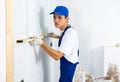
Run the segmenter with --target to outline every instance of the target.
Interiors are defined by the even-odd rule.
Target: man
[[[53,19],[55,27],[60,29],[62,32],[60,36],[55,35],[54,33],[51,35],[49,36],[55,38],[59,38],[58,46],[58,50],[53,49],[51,48],[47,45],[46,44],[41,38],[37,39],[33,39],[35,40],[29,42],[31,46],[32,45],[40,45],[44,50],[45,51],[53,58],[56,60],[59,60],[60,58],[60,77],[59,82],[72,82],[74,74],[74,72],[76,68],[76,66],[79,60],[78,55],[78,50],[79,46],[77,33],[72,26],[68,24],[69,20],[69,13],[68,9],[64,6],[57,6],[54,10],[54,11],[49,14],[53,14]]]

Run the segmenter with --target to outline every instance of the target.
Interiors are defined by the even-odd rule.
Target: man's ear
[[[66,17],[66,21],[68,24],[69,20],[69,17]]]

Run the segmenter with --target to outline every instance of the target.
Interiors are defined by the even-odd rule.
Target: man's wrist
[[[42,46],[44,42],[42,39],[40,42],[40,46]]]

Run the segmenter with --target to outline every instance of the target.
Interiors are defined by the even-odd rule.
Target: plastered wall
[[[43,33],[47,33],[53,31],[54,31],[54,26],[52,20],[52,16],[49,15],[49,13],[54,9],[51,9],[53,2],[52,4],[52,0],[14,0],[14,9],[15,13],[14,20],[14,30],[15,38],[14,43],[15,47],[14,50],[14,54],[15,58],[14,59],[15,77],[15,82],[19,82],[23,80],[25,81],[23,82],[56,82],[56,78],[58,78],[54,75],[55,70],[57,70],[55,67],[55,65],[57,62],[51,58],[38,46],[31,46],[27,43],[21,44],[16,43],[17,38],[18,39],[21,39],[27,37],[33,36],[40,35]],[[51,41],[52,42],[55,41],[49,38],[47,38],[43,40],[49,45]],[[53,46],[54,48],[54,45]]]

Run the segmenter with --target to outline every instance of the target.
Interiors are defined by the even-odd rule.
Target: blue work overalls
[[[76,66],[78,63],[78,62],[74,64],[70,62],[63,56],[60,60],[60,77],[59,82],[72,82],[72,81],[76,67]],[[62,33],[59,39],[58,46],[59,47],[60,46],[62,41],[62,37],[63,37],[67,29],[71,28],[71,26],[67,26],[63,32]]]

